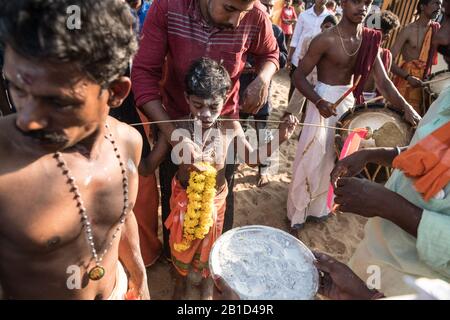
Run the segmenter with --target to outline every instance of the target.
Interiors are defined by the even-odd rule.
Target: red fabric
[[[381,48],[381,59],[385,68],[386,72],[389,72],[392,62],[392,54],[390,50],[389,49]]]
[[[267,15],[264,7],[257,0],[252,10],[245,15],[237,29],[233,30],[222,30],[207,24],[200,13],[199,0],[155,0],[152,5],[147,15],[140,44],[140,48],[134,60],[132,70],[132,81],[136,104],[139,107],[150,101],[162,99],[164,105],[170,117],[176,119],[189,114],[189,107],[184,97],[184,77],[189,67],[193,61],[204,56],[219,61],[223,60],[224,65],[230,74],[233,84],[230,95],[223,109],[223,114],[238,116],[239,90],[239,78],[249,54],[255,57],[255,65],[259,68],[265,61],[271,61],[278,67],[279,50],[272,28],[272,24]]]
[[[426,67],[424,71],[423,79],[425,80],[427,78],[431,75],[432,67],[433,65],[437,65],[438,63],[438,54],[437,49],[433,44],[430,48]],[[440,29],[440,24],[436,22],[431,22],[431,25],[433,37]]]
[[[281,18],[280,25],[280,26],[282,30],[285,35],[292,35],[293,33],[293,24],[287,24],[283,22],[283,18],[285,20],[290,20],[297,19],[296,13],[294,8],[291,6],[289,7],[283,7],[280,18]]]
[[[368,79],[376,58],[379,53],[379,50],[382,38],[381,32],[376,30],[367,28],[363,28],[362,41],[361,47],[360,47],[355,67],[354,78],[355,80],[361,75],[361,79],[357,87],[353,93],[356,100],[356,104],[360,104],[364,103],[364,99],[363,95],[365,84]]]
[[[389,49],[381,48],[381,59],[384,67],[387,73],[389,74],[392,63],[393,60],[391,51]],[[380,93],[377,88],[376,93],[377,91],[377,96],[381,96],[381,93]]]

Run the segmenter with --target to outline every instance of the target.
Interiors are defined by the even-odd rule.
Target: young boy
[[[256,166],[269,157],[278,145],[289,139],[293,132],[297,123],[297,119],[291,116],[279,126],[278,141],[271,141],[260,148],[266,148],[267,152],[261,156],[259,150],[253,150],[246,138],[240,122],[230,119],[219,119],[226,98],[231,85],[231,80],[225,68],[220,64],[208,58],[201,58],[193,63],[185,78],[185,97],[190,107],[191,115],[187,117],[185,122],[177,122],[178,128],[172,136],[172,140],[176,140],[181,137],[185,143],[196,144],[197,150],[202,156],[202,161],[211,163],[217,171],[213,215],[213,224],[204,240],[197,239],[193,241],[188,249],[182,252],[177,251],[175,244],[179,243],[183,232],[184,217],[187,212],[188,198],[186,191],[189,181],[191,171],[202,171],[197,165],[191,161],[192,155],[182,154],[178,171],[172,182],[171,212],[165,223],[170,232],[169,240],[173,264],[177,272],[177,281],[174,293],[174,299],[182,299],[186,286],[185,278],[191,270],[201,273],[203,279],[201,284],[202,298],[208,297],[209,291],[212,287],[209,279],[208,259],[211,248],[216,239],[221,235],[227,195],[228,191],[225,176],[225,163],[229,160],[226,156],[231,146],[236,149],[238,154],[250,165]],[[166,139],[158,139],[154,149],[140,166],[140,173],[144,175],[152,173],[159,165],[170,148]],[[177,150],[173,149],[172,154],[173,161],[179,160]]]

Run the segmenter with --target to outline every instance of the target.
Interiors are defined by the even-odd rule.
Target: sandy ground
[[[295,155],[299,131],[299,128],[295,135],[280,148],[280,162],[276,174],[272,175],[270,184],[261,188],[256,187],[257,177],[257,170],[241,165],[235,176],[235,202],[234,227],[249,225],[264,225],[278,228],[291,233],[303,242],[312,250],[316,250],[327,253],[343,262],[347,262],[353,253],[357,245],[364,235],[364,228],[365,219],[349,214],[334,216],[323,222],[308,222],[301,231],[291,231],[289,222],[286,216],[286,204],[289,185],[291,181],[291,169]],[[162,258],[156,264],[148,268],[148,280],[152,299],[159,300],[171,299],[173,292],[174,280],[172,276],[171,265]],[[272,120],[278,120],[287,106],[288,89],[289,81],[287,73],[284,69],[274,77],[272,92],[272,101],[274,109],[271,116]],[[187,299],[200,299],[200,291],[194,280],[189,281]]]

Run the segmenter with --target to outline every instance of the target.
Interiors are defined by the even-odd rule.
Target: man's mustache
[[[54,144],[59,144],[68,142],[68,140],[66,136],[62,134],[55,132],[48,132],[40,130],[38,131],[33,131],[25,132],[18,128],[18,129],[24,136],[43,141],[48,142]]]

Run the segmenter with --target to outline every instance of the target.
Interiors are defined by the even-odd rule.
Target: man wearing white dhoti
[[[296,154],[293,169],[293,174],[296,183],[290,185],[287,205],[288,215],[292,226],[301,225],[306,221],[307,216],[322,217],[327,216],[326,199],[330,183],[329,174],[334,167],[335,163],[334,140],[334,130],[323,127],[307,126],[303,128]],[[353,95],[349,95],[336,109],[337,116],[333,116],[329,118],[325,118],[320,114],[318,109],[313,103],[309,102],[307,106],[305,120],[306,123],[324,126],[335,126],[340,117],[349,109],[353,107],[355,99]],[[325,100],[334,103],[352,86],[332,86],[319,82],[314,90]]]
[[[313,39],[305,56],[300,62],[294,75],[296,87],[310,102],[307,107],[305,122],[323,126],[334,126],[341,116],[356,103],[364,103],[363,90],[366,82],[372,72],[378,91],[391,103],[404,111],[406,120],[415,125],[420,118],[414,110],[399,93],[387,75],[379,54],[381,39],[381,32],[371,29],[363,28],[363,22],[371,7],[366,2],[358,2],[342,0],[343,16],[341,21],[336,27],[326,30]],[[293,170],[293,180],[289,190],[287,206],[287,214],[292,227],[299,227],[305,222],[308,216],[322,218],[328,215],[326,203],[330,174],[333,168],[335,159],[334,144],[335,131],[331,129],[322,127],[304,127],[300,139]],[[353,95],[349,95],[343,102],[336,106],[335,102],[349,89],[353,79],[361,78],[354,90]],[[317,66],[318,83],[315,90],[306,78]]]

